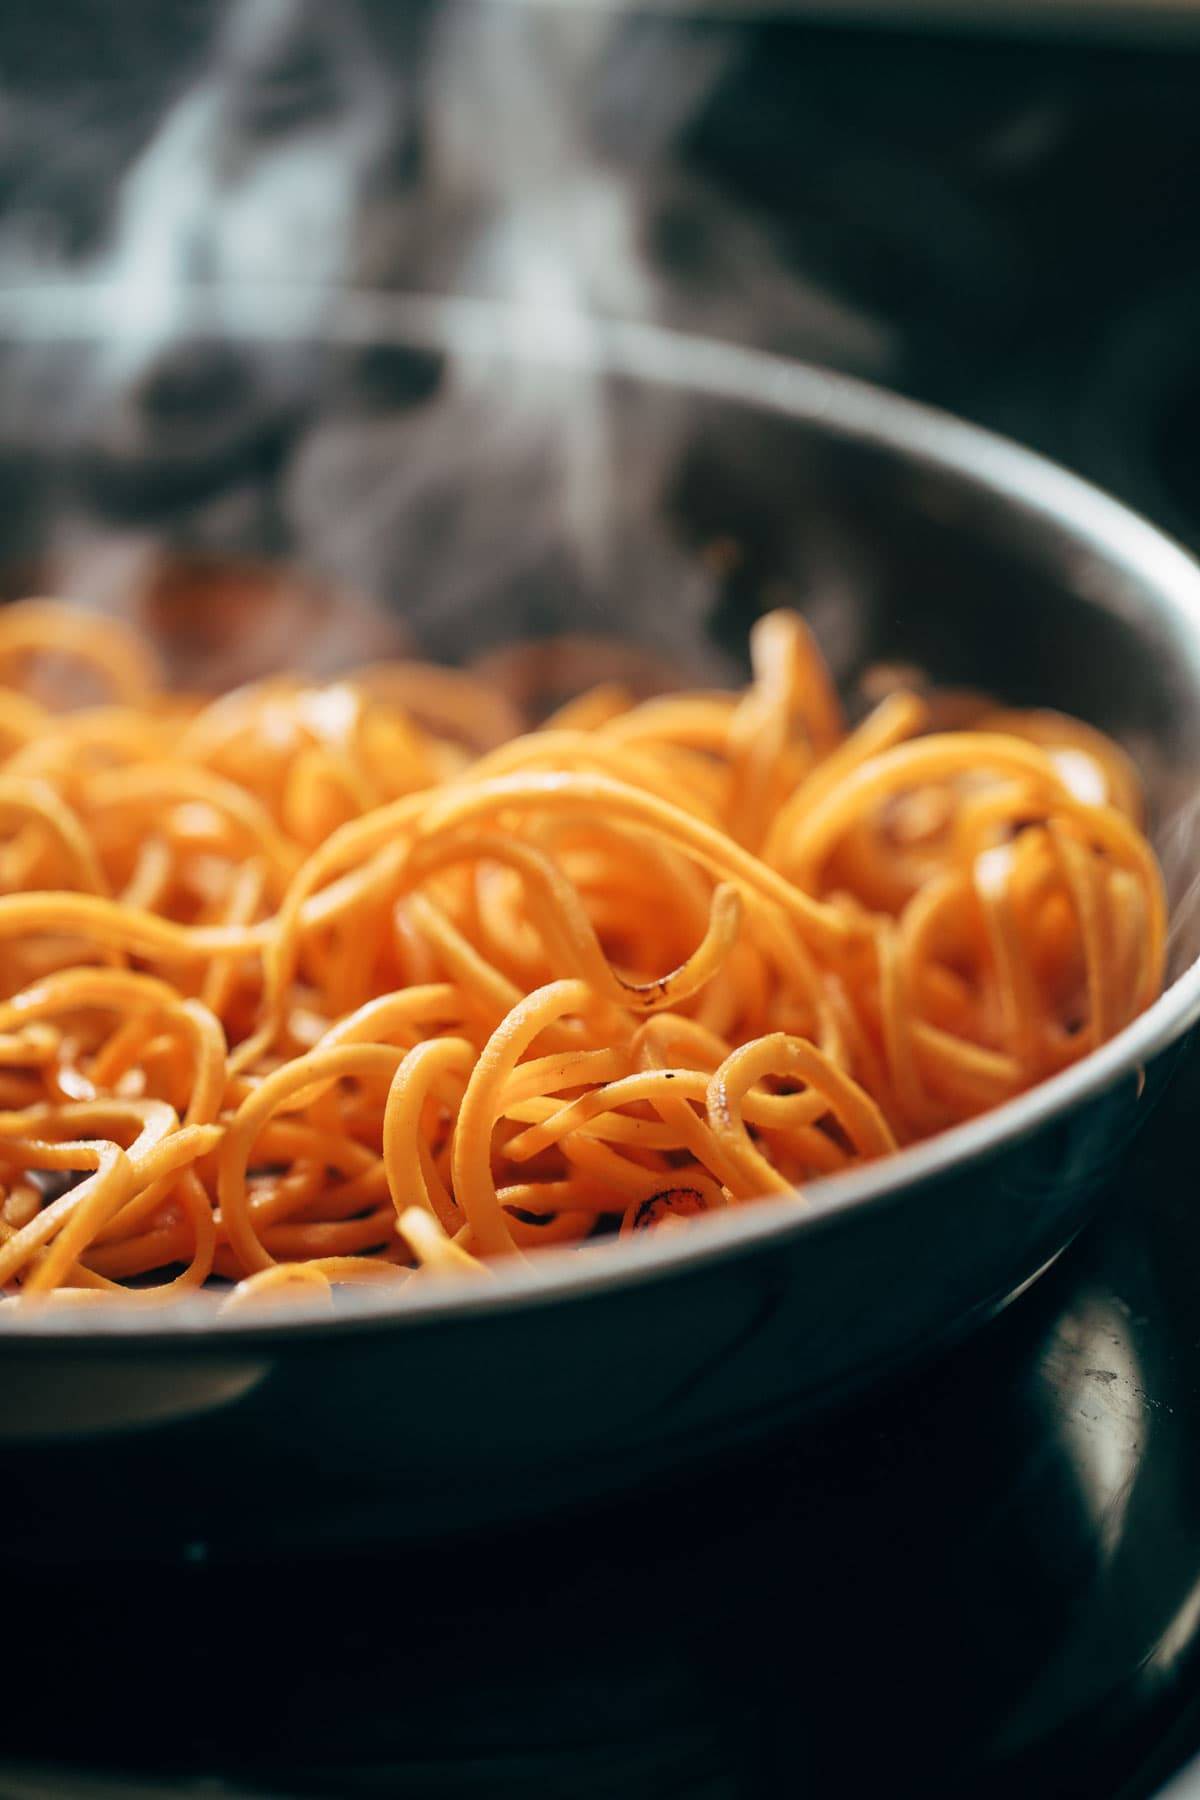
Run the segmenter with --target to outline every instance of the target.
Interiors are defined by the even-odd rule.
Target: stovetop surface
[[[1195,1201],[1194,1120],[1200,1097],[1200,1056],[1191,1055],[1135,1150],[1118,1194],[1055,1267],[972,1343],[872,1402],[701,1474],[520,1530],[299,1565],[272,1561],[270,1518],[262,1519],[263,1560],[251,1566],[188,1560],[147,1573],[105,1566],[101,1544],[86,1579],[7,1572],[3,1797],[177,1793],[694,1796],[701,1800],[811,1792],[1133,1797],[1155,1792],[1200,1739],[1200,1308],[1200,1218]]]

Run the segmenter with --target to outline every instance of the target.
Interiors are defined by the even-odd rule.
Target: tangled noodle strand
[[[114,623],[38,600],[0,615],[0,1189],[0,1286],[7,1305],[159,1303],[217,1284],[229,1309],[332,1300],[337,1287],[485,1276],[497,1258],[517,1268],[541,1246],[691,1227],[698,1216],[769,1194],[803,1199],[808,1186],[999,1104],[1102,1043],[1154,1000],[1163,982],[1167,909],[1132,766],[1093,729],[1054,713],[973,708],[968,729],[933,730],[937,699],[894,691],[851,730],[807,627],[790,612],[768,614],[752,632],[753,681],[743,694],[674,695],[638,703],[609,682],[524,733],[505,695],[463,674],[395,663],[320,688],[284,676],[212,701],[165,693],[148,653]],[[44,696],[65,666],[99,701],[52,712]]]

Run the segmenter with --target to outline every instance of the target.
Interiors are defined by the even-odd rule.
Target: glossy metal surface
[[[869,1403],[797,1429],[770,1448],[610,1504],[419,1550],[268,1561],[279,1523],[252,1467],[229,1463],[213,1473],[257,1537],[249,1566],[203,1535],[206,1501],[161,1567],[135,1574],[106,1557],[112,1543],[56,1482],[41,1497],[91,1559],[86,1576],[5,1568],[5,1598],[19,1650],[8,1658],[0,1791],[14,1800],[106,1800],[186,1794],[628,1795],[629,1800],[764,1800],[795,1793],[1143,1800],[1200,1742],[1200,1336],[1200,1227],[1191,1178],[1200,1058],[1192,1057],[1145,1133],[1138,1161],[1098,1218],[1050,1273],[969,1346]],[[124,1492],[166,1502],[171,1465],[160,1444],[144,1440]],[[321,1480],[331,1452],[317,1441],[289,1463],[295,1486]]]
[[[647,1476],[843,1398],[965,1332],[995,1311],[1071,1239],[1161,1092],[1200,1004],[1191,868],[1200,761],[1200,574],[1166,539],[1080,482],[998,440],[819,370],[632,327],[557,330],[554,318],[361,294],[331,324],[327,351],[345,356],[384,342],[431,350],[501,406],[536,378],[556,406],[601,405],[614,467],[652,437],[668,470],[653,488],[614,482],[604,528],[621,553],[621,584],[597,598],[583,563],[560,562],[519,612],[511,585],[491,596],[503,617],[566,625],[597,604],[614,631],[675,645],[681,658],[715,657],[780,590],[810,609],[846,686],[879,658],[917,662],[941,679],[1076,711],[1126,740],[1146,774],[1175,906],[1175,984],[1154,1009],[1103,1051],[1018,1103],[864,1173],[824,1184],[805,1210],[755,1205],[660,1245],[542,1256],[533,1275],[422,1298],[396,1312],[353,1297],[338,1318],[213,1326],[208,1318],[61,1314],[0,1324],[0,1475],[13,1493],[88,1492],[112,1541],[169,1546],[190,1518],[231,1549],[270,1533],[282,1544],[365,1533],[388,1538],[500,1519]],[[700,621],[659,584],[666,541],[683,570],[714,542],[737,546],[736,570]],[[78,294],[44,294],[22,328],[52,344],[84,327]],[[278,307],[247,295],[239,331],[292,353]],[[37,1549],[52,1538],[43,1505],[23,1507],[10,1541]],[[149,1433],[159,1465],[154,1507],[132,1502]],[[233,1465],[258,1496],[250,1511],[227,1483]],[[395,590],[411,533],[393,539]],[[420,412],[408,423],[414,455],[422,446]]]

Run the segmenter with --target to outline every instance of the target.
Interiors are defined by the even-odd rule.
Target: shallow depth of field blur
[[[2,592],[47,584],[104,605],[129,596],[163,548],[284,558],[368,604],[340,611],[338,630],[373,648],[372,604],[435,655],[487,649],[540,621],[505,617],[494,596],[553,586],[559,570],[606,598],[620,587],[604,505],[616,482],[658,504],[668,483],[705,477],[703,447],[674,440],[669,422],[623,424],[595,383],[491,382],[431,349],[321,347],[321,324],[350,289],[498,299],[578,334],[613,316],[791,353],[871,377],[1005,429],[1095,476],[1184,538],[1200,540],[1200,355],[1193,326],[1200,294],[1200,124],[1192,99],[1200,32],[1134,28],[1131,9],[1105,8],[1103,29],[1068,30],[1053,6],[1002,31],[1004,8],[912,19],[901,7],[700,10],[439,0],[62,0],[49,27],[33,9],[7,7],[0,22],[0,508],[4,521]],[[721,602],[722,572],[664,545],[655,578],[706,624]],[[236,327],[245,293],[266,294],[287,331],[248,343]],[[28,333],[52,294],[78,302],[76,328],[50,342]],[[740,480],[753,510],[753,457]]]

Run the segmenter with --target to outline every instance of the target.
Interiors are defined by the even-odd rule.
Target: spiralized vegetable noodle
[[[0,1282],[6,1305],[161,1304],[212,1285],[226,1308],[331,1295],[337,1285],[488,1277],[495,1264],[604,1235],[703,1229],[700,1216],[771,1194],[801,1206],[812,1184],[990,1109],[1088,1053],[1152,1002],[1162,984],[1167,910],[1134,772],[1120,749],[1089,727],[1053,713],[1000,711],[975,697],[965,728],[933,729],[938,697],[892,689],[851,729],[803,620],[777,611],[754,626],[749,688],[635,700],[615,683],[582,694],[537,728],[512,735],[508,702],[463,673],[392,664],[322,687],[288,675],[211,700],[165,693],[148,652],[109,621],[34,601],[0,612]],[[79,711],[47,710],[44,671],[73,664],[105,698]]]

